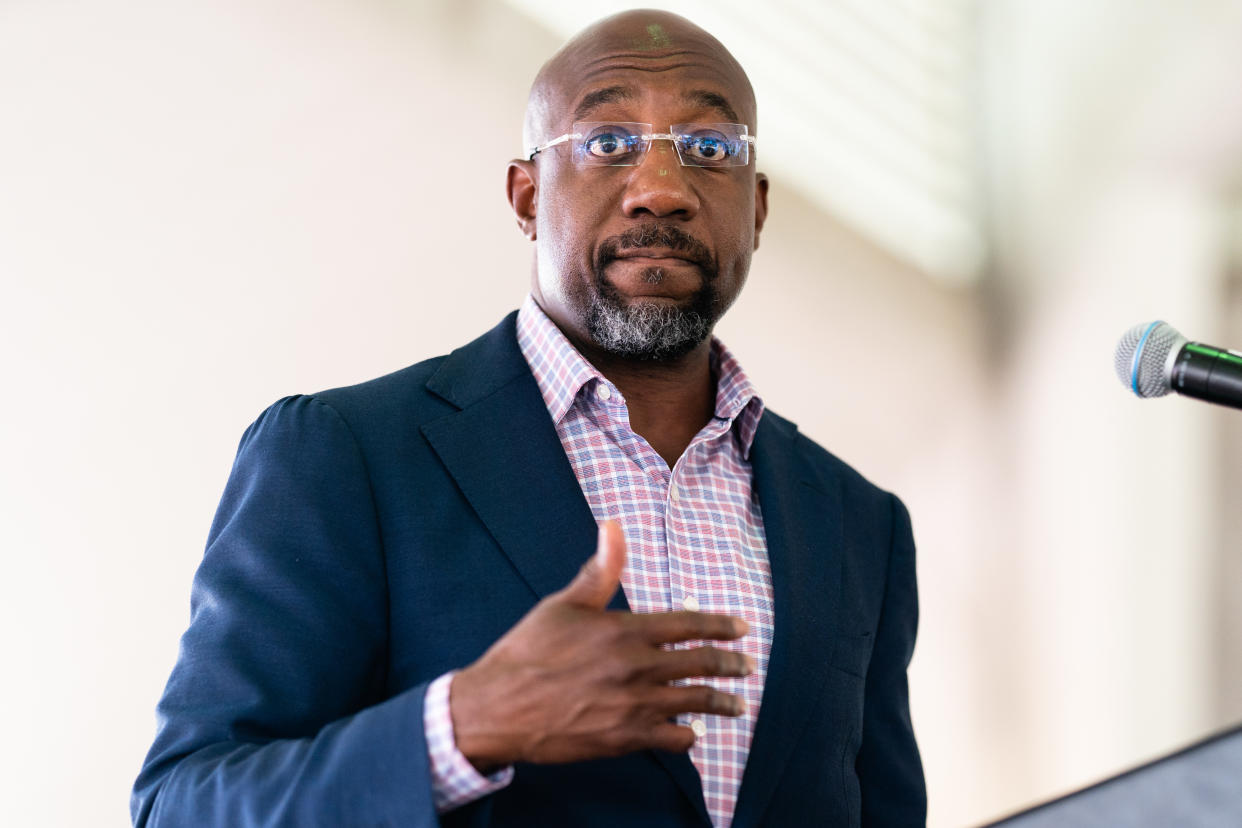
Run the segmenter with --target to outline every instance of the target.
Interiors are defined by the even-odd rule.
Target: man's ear
[[[506,193],[519,227],[528,240],[532,241],[536,239],[537,191],[537,178],[538,174],[533,161],[515,159],[508,164],[506,179]]]
[[[758,249],[760,233],[766,220],[768,205],[768,195],[769,181],[765,174],[757,173],[755,183],[755,218],[754,249]]]

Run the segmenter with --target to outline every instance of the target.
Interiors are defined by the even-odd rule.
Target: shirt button
[[[686,596],[683,600],[682,604],[684,609],[690,611],[698,611],[700,607],[700,604],[694,596]]]
[[[690,726],[697,739],[698,738],[702,738],[707,732],[707,727],[703,720],[699,719],[696,719],[691,722]]]
[[[678,486],[674,483],[670,483],[669,492],[671,499],[675,502],[680,500],[680,494]]]
[[[606,401],[611,398],[611,392],[608,386],[601,382],[597,385],[596,392],[599,399]]]

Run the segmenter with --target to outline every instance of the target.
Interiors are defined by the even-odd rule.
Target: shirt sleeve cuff
[[[443,814],[502,788],[511,782],[514,773],[513,766],[508,766],[488,776],[483,776],[457,748],[454,736],[450,705],[450,693],[451,683],[456,671],[440,676],[428,686],[424,701],[424,727],[430,763],[433,798],[437,813]]]

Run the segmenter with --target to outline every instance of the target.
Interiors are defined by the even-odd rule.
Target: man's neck
[[[716,380],[710,369],[710,337],[683,357],[672,361],[660,362],[619,358],[588,346],[580,351],[600,372],[620,390],[627,403],[631,428],[646,440],[665,461],[671,469],[699,430],[715,415]]]

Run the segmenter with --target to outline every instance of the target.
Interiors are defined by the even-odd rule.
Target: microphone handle
[[[1196,342],[1188,342],[1180,350],[1172,367],[1170,379],[1171,388],[1179,394],[1222,405],[1242,409],[1242,355]]]

